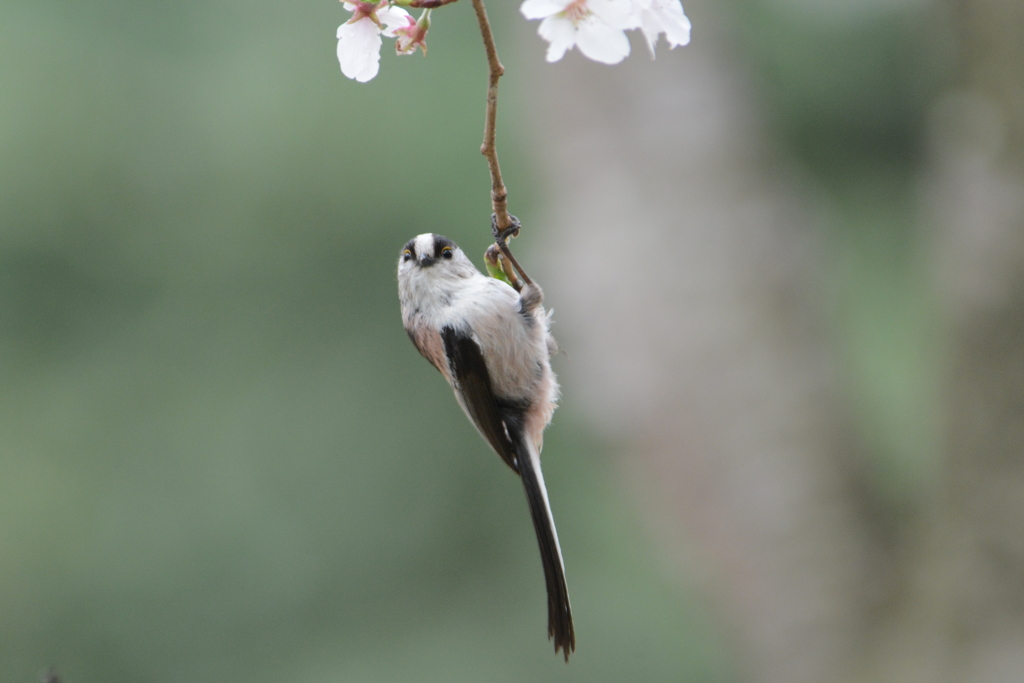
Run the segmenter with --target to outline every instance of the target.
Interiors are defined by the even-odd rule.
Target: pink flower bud
[[[429,14],[430,9],[424,11],[418,21],[414,21],[411,16],[407,17],[407,25],[395,30],[396,42],[396,53],[400,55],[412,54],[419,46],[425,56],[427,52],[427,46],[425,40],[430,24]]]

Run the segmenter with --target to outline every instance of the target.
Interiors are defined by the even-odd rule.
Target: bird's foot
[[[509,215],[511,222],[509,226],[503,229],[498,227],[496,214],[492,214],[492,234],[496,242],[500,244],[507,244],[508,239],[518,236],[521,227],[521,223],[515,216]]]

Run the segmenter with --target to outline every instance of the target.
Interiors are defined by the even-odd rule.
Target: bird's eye
[[[442,249],[441,254],[442,258],[447,259],[451,259],[453,255],[453,250],[450,246],[446,246]]]
[[[412,254],[410,250],[404,250],[403,255],[403,260],[406,261],[411,260],[412,256]]]

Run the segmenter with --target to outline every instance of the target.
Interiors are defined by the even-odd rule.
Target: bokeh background
[[[50,665],[69,683],[412,681],[1005,682],[1024,680],[1024,2],[1008,0],[737,0],[687,3],[694,43],[651,59],[638,39],[627,62],[608,68],[571,54],[554,66],[514,1],[489,3],[504,64],[498,141],[512,209],[526,225],[517,251],[554,308],[564,402],[547,434],[544,462],[573,598],[579,649],[567,667],[549,648],[541,567],[520,485],[469,426],[439,375],[411,347],[400,325],[394,273],[399,246],[415,233],[442,232],[478,256],[489,243],[489,182],[479,150],[486,72],[469,0],[436,11],[428,58],[383,56],[380,76],[363,86],[340,75],[333,32],[347,15],[337,3],[125,2],[48,3],[7,0],[0,6],[0,682],[34,681]]]

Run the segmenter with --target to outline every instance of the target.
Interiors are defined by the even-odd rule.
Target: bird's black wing
[[[469,333],[446,327],[440,333],[445,349],[454,386],[469,417],[484,437],[508,465],[521,476],[538,540],[548,595],[548,635],[554,639],[555,651],[562,649],[566,662],[575,647],[575,635],[560,550],[539,467],[539,459],[534,459],[523,430],[524,403],[495,396],[488,371],[481,350]]]
[[[505,427],[505,419],[511,418],[508,402],[502,401],[495,396],[486,364],[479,346],[467,332],[447,327],[440,330],[455,390],[459,393],[464,408],[473,423],[496,452],[515,472],[519,472],[515,448]]]

